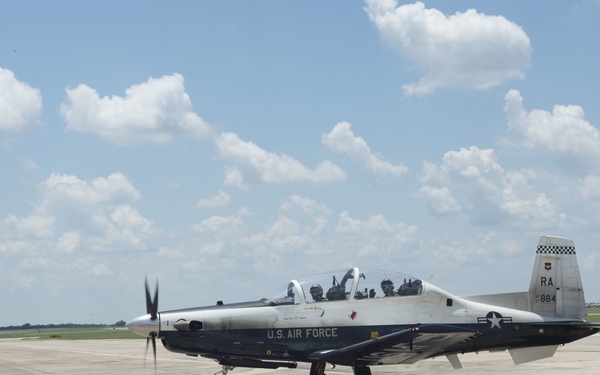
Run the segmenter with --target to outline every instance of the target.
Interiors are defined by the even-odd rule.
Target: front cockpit
[[[318,303],[331,301],[354,300],[367,300],[375,298],[417,296],[422,294],[423,288],[423,282],[419,279],[400,273],[381,270],[364,269],[360,271],[357,266],[349,269],[333,271],[290,281],[284,288],[266,300],[277,305],[309,303]]]

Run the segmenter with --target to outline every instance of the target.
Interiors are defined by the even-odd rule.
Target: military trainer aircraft
[[[423,280],[391,271],[369,270],[355,267],[291,281],[273,296],[256,301],[227,304],[220,302],[210,306],[158,312],[158,284],[153,299],[146,282],[147,314],[134,319],[126,325],[133,332],[148,337],[146,347],[152,342],[156,366],[156,337],[169,351],[214,359],[221,367],[217,374],[225,375],[235,367],[264,368],[296,368],[298,362],[310,362],[310,375],[324,375],[327,364],[351,366],[355,375],[371,375],[370,367],[378,365],[409,364],[432,357],[446,356],[453,368],[462,368],[458,355],[471,352],[508,350],[516,365],[553,356],[558,346],[595,334],[600,328],[600,324],[586,322],[587,310],[573,240],[543,235],[539,238],[529,291],[512,293],[459,297],[449,293]]]

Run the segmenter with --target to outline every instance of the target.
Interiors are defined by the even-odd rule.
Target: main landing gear
[[[325,372],[326,363],[324,362],[313,362],[311,366],[310,372],[309,375],[326,375]]]
[[[311,366],[311,367],[309,375],[326,375],[325,372],[326,363],[324,362],[313,362]],[[372,375],[370,368],[366,366],[355,366],[357,367],[353,367],[353,373],[356,375]]]

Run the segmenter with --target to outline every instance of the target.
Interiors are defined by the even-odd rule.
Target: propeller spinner
[[[151,298],[150,289],[146,278],[145,285],[146,306],[147,314],[134,319],[126,325],[128,329],[139,335],[147,337],[145,358],[146,358],[150,341],[152,342],[154,365],[156,369],[156,339],[160,332],[160,321],[158,313],[158,281],[156,284],[154,298]]]

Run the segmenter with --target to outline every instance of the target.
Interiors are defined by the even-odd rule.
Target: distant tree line
[[[0,327],[0,331],[15,330],[34,330],[39,329],[72,328],[90,328],[121,327],[125,327],[126,321],[121,320],[112,325],[102,324],[76,324],[72,323],[56,324],[34,325],[27,323],[20,326],[12,326]]]

